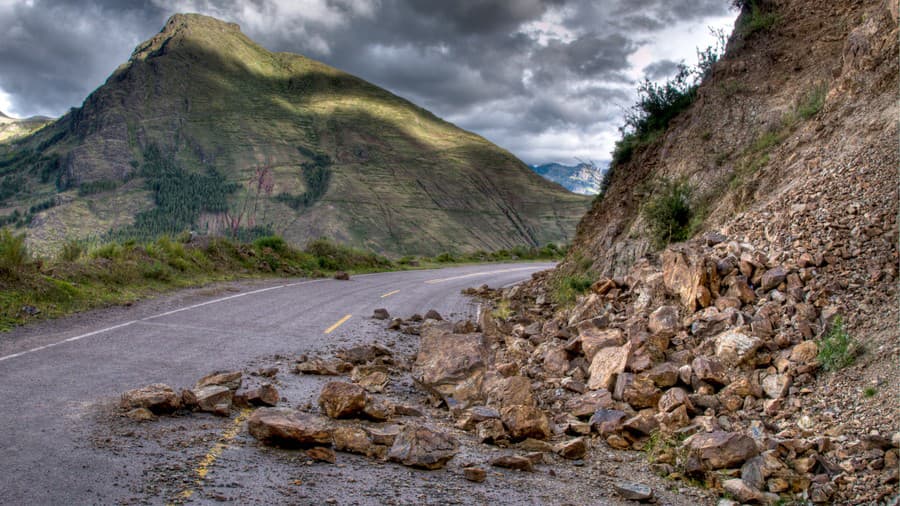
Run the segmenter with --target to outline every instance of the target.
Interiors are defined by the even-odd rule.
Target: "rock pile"
[[[818,271],[831,260],[822,255],[806,255],[796,258],[770,258],[753,247],[711,233],[702,239],[666,249],[655,266],[649,259],[640,260],[625,278],[598,280],[573,308],[554,313],[539,283],[502,294],[519,312],[504,322],[485,312],[485,335],[470,340],[482,339],[491,354],[474,354],[465,361],[479,375],[460,376],[455,388],[467,387],[465,398],[447,402],[453,408],[467,408],[477,396],[469,390],[477,386],[487,405],[501,409],[501,424],[487,420],[472,423],[486,441],[590,435],[617,449],[647,449],[653,456],[655,472],[672,478],[700,479],[742,501],[775,503],[783,493],[818,503],[834,502],[837,489],[856,480],[859,473],[874,473],[882,486],[898,483],[897,463],[898,447],[879,434],[881,444],[853,441],[837,432],[822,433],[803,415],[801,396],[808,394],[819,368],[817,339],[827,331],[840,310],[830,302],[828,289],[819,282]],[[461,426],[481,415],[471,411],[460,414]],[[516,397],[514,409],[503,403]],[[444,383],[443,392],[454,391]]]

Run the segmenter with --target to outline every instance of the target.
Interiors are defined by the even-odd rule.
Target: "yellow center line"
[[[381,294],[381,298],[385,298],[400,292],[400,290],[396,290],[389,292],[382,295]]]
[[[200,462],[193,472],[198,478],[195,483],[199,486],[207,476],[212,466],[241,430],[243,422],[248,418],[252,411],[251,409],[243,409],[235,419],[232,424],[223,434],[219,440],[207,453]],[[180,497],[183,499],[188,499],[193,495],[195,490],[192,487],[181,492]]]
[[[328,334],[332,332],[352,317],[352,314],[347,314],[342,318],[323,332],[326,334]]]

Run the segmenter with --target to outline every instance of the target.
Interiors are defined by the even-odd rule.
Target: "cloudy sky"
[[[0,0],[0,111],[19,117],[39,114],[57,116],[77,105],[129,56],[136,45],[160,30],[168,16],[176,12],[199,12],[239,23],[243,31],[270,50],[301,53],[369,80],[507,148],[528,163],[607,159],[626,108],[634,101],[637,82],[645,75],[661,80],[674,71],[676,61],[696,62],[696,48],[712,44],[709,26],[730,30],[736,15],[726,0],[123,0]]]

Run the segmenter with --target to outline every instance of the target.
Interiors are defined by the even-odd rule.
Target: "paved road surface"
[[[242,291],[169,297],[120,309],[104,310],[59,321],[39,323],[0,337],[0,504],[96,504],[120,502],[129,484],[119,480],[140,480],[143,463],[99,450],[87,440],[97,435],[96,406],[113,402],[122,391],[155,382],[188,386],[205,373],[218,369],[240,369],[257,357],[320,351],[333,342],[353,342],[362,336],[374,308],[385,307],[393,314],[404,316],[434,308],[443,314],[475,315],[476,303],[460,294],[462,288],[481,285],[504,286],[528,279],[533,272],[550,268],[553,264],[537,263],[455,267],[440,270],[385,273],[357,276],[348,282],[329,280],[294,280],[241,284]],[[121,472],[124,465],[132,472]]]

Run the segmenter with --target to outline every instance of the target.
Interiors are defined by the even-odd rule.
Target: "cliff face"
[[[897,102],[897,2],[857,1],[814,2],[777,0],[760,3],[774,21],[769,27],[750,32],[751,12],[742,12],[723,58],[699,88],[697,101],[672,123],[663,137],[646,149],[637,151],[630,162],[614,170],[609,190],[580,223],[569,260],[569,268],[580,258],[599,274],[622,275],[636,259],[651,252],[641,208],[646,204],[655,179],[686,177],[707,214],[701,231],[715,230],[770,250],[770,255],[799,255],[804,250],[850,256],[855,252],[865,250],[854,267],[860,273],[877,263],[895,263],[890,244],[896,236]],[[818,96],[825,95],[822,109],[808,118],[797,112]]]

